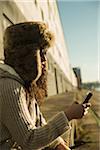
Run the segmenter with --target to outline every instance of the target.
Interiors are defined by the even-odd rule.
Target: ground
[[[92,91],[93,92],[93,96],[91,100],[91,104],[92,104],[91,108],[89,112],[86,116],[83,117],[83,119],[75,121],[75,125],[73,126],[74,130],[72,131],[73,133],[73,135],[70,136],[70,141],[68,141],[68,139],[70,132],[66,138],[67,140],[69,145],[75,150],[99,150],[100,148],[99,141],[100,143],[100,133],[99,135],[100,129],[100,96],[100,92]],[[83,98],[87,91],[86,90],[82,90],[80,91],[76,90],[72,92],[69,92],[53,96],[47,98],[41,108],[42,111],[47,120],[51,118],[53,116],[60,111],[64,110],[70,106],[76,99],[81,103],[83,100]],[[74,132],[76,133],[76,136],[74,136]],[[70,123],[73,124],[73,123],[74,122]]]

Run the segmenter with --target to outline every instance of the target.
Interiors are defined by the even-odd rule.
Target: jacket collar
[[[5,63],[0,61],[0,68],[5,71],[8,72],[13,75],[20,78],[20,77],[12,67],[6,64],[3,64]]]

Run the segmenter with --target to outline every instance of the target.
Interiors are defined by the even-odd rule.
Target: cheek
[[[48,71],[48,62],[46,60],[46,71]]]
[[[37,56],[37,61],[38,73],[38,79],[40,77],[42,73],[42,69],[41,58],[39,54]]]
[[[41,62],[38,62],[38,74],[41,75],[42,71],[42,69]]]
[[[30,60],[27,64],[27,68],[26,72],[31,76],[31,78],[35,79],[37,77],[38,73],[38,68],[37,61],[35,60],[31,62]]]

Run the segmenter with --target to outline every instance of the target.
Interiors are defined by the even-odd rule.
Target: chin
[[[35,81],[36,83],[41,76],[41,73],[37,73],[39,74],[33,79],[34,83]]]

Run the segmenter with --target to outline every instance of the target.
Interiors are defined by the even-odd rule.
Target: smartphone
[[[93,96],[92,92],[88,92],[87,95],[86,95],[84,100],[83,103],[84,105],[84,103],[88,103],[91,97]]]

